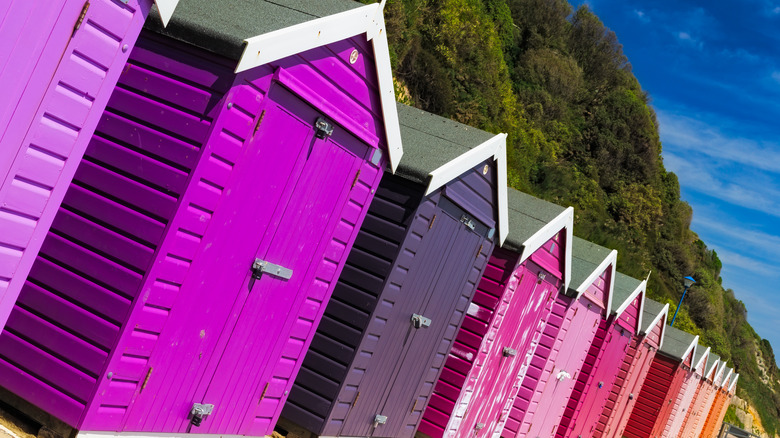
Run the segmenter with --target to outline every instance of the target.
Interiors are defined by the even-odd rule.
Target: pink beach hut
[[[444,369],[435,384],[434,390],[419,427],[418,434],[431,437],[453,436],[489,436],[501,428],[518,381],[527,369],[530,358],[539,344],[539,328],[545,325],[556,296],[569,280],[571,268],[573,209],[558,206],[510,189],[509,194],[509,234],[503,248],[494,250],[453,346],[446,359]]]
[[[589,346],[596,334],[599,322],[609,306],[613,294],[617,253],[584,240],[575,238],[573,248],[573,267],[572,275],[575,286],[569,289],[568,293],[557,297],[550,323],[544,327],[541,344],[545,348],[538,348],[530,363],[528,372],[515,390],[517,394],[500,436],[509,437],[554,434],[569,395],[574,386],[576,375],[585,360]]]
[[[663,433],[664,437],[679,437],[687,413],[690,408],[697,389],[706,368],[706,364],[710,349],[709,347],[705,348],[698,344],[692,368],[686,375],[683,381],[682,385],[670,414],[669,419]]]
[[[706,418],[707,412],[704,408],[704,404],[708,398],[712,388],[711,384],[719,368],[720,364],[719,357],[710,351],[707,356],[707,360],[702,377],[697,383],[697,387],[691,404],[687,411],[679,434],[680,438],[698,438]]]
[[[636,280],[619,273],[617,273],[609,317],[600,321],[597,333],[589,349],[588,355],[581,369],[555,436],[561,438],[593,435],[618,374],[618,370],[624,361],[630,342],[640,331],[643,305],[645,296],[646,281],[639,287],[634,287]]]
[[[394,168],[402,155],[382,7],[337,0],[327,2],[251,1],[224,7],[219,1],[191,0],[181,3],[166,30],[151,20],[131,52],[55,219],[0,338],[0,385],[34,407],[55,417],[86,437],[92,432],[116,433],[270,435],[387,163]]]
[[[13,307],[101,115],[152,6],[151,0],[5,0],[0,7],[0,83],[4,84],[0,103],[0,330],[2,330]],[[156,0],[161,19],[165,22],[169,20],[178,0]]]
[[[712,405],[707,416],[704,427],[699,438],[716,438],[720,429],[727,406],[731,396],[729,393],[730,380],[733,373],[733,369],[729,367],[725,368],[723,380],[719,381],[716,390],[716,394]]]
[[[593,433],[593,437],[603,437],[620,436],[632,410],[642,384],[649,370],[652,361],[662,342],[665,325],[668,315],[668,305],[663,305],[646,297],[643,308],[642,329],[638,335],[633,338],[615,381],[598,423]]]

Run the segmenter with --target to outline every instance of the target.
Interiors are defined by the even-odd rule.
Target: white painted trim
[[[657,314],[647,327],[647,330],[643,330],[640,334],[645,335],[651,331],[659,322],[662,317],[668,318],[668,314],[669,304],[665,304],[661,311]],[[663,336],[663,326],[661,336]],[[645,300],[649,299],[646,296]]]
[[[709,353],[712,349],[709,347],[707,347],[702,357],[696,365],[695,363],[694,370],[701,371],[700,369],[702,366],[706,364],[706,360],[708,357]]]
[[[668,314],[669,304],[666,304],[664,308],[664,312],[661,314],[665,314],[664,321],[662,325],[659,342],[658,349],[659,352],[660,350],[663,345],[664,337],[666,333],[666,327],[667,327],[666,323],[668,320]]]
[[[179,1],[180,0],[154,0],[158,10],[163,26],[166,27],[170,20]]]
[[[693,341],[688,347],[682,356],[681,362],[685,362],[685,361],[688,356],[688,355],[692,355],[692,359],[691,362],[693,366],[693,360],[695,357],[696,350],[698,345],[699,336],[697,335],[694,339]]]
[[[497,152],[497,180],[498,188],[497,192],[498,214],[498,218],[499,246],[503,245],[508,235],[509,230],[508,207],[508,183],[507,181],[506,134],[502,134],[504,139]]]
[[[523,251],[517,264],[521,264],[552,237],[563,229],[566,229],[566,240],[564,276],[564,290],[568,289],[571,275],[571,256],[573,233],[573,225],[574,211],[573,207],[568,207],[555,218],[546,224],[523,243]]]
[[[507,170],[506,147],[507,134],[502,133],[496,135],[488,140],[448,162],[429,173],[430,179],[425,194],[426,196],[453,180],[487,159],[493,157],[496,165],[497,179],[497,188],[498,219],[497,224],[500,246],[505,241],[508,231]]]
[[[716,373],[715,377],[713,380],[713,385],[719,387],[722,385],[722,380],[723,374],[727,365],[726,361],[721,360],[721,364],[720,367]]]
[[[618,316],[622,314],[626,310],[630,304],[640,293],[645,293],[647,284],[647,279],[644,279],[637,287],[616,310],[617,311],[612,312],[613,315]]]
[[[244,51],[235,70],[235,74],[244,71],[318,47],[359,35],[366,35],[367,40],[372,42],[377,72],[379,92],[391,170],[395,172],[403,154],[389,53],[383,10],[385,1],[316,19],[246,39]]]
[[[717,370],[714,369],[718,366],[719,366],[720,361],[721,360],[717,359],[711,364],[707,363],[709,368],[704,376],[705,379],[708,379],[711,374],[713,375],[713,381],[717,373]]]
[[[612,250],[589,276],[578,286],[574,290],[578,292],[574,300],[578,300],[609,266],[612,273],[610,273],[609,290],[607,291],[608,299],[611,296],[614,285],[615,272],[615,268],[617,256],[617,250]],[[609,303],[607,303],[607,308],[609,307]]]
[[[722,387],[723,386],[727,384],[728,384],[730,378],[733,372],[733,368],[728,368],[728,370],[723,378],[720,386]]]
[[[735,393],[735,389],[737,381],[739,377],[739,373],[736,373],[733,378],[728,389],[728,392],[733,393]]]

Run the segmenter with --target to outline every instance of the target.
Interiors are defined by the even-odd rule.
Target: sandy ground
[[[37,428],[24,422],[11,413],[1,408],[0,409],[0,438],[35,438],[38,432]]]

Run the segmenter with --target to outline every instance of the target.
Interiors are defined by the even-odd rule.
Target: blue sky
[[[650,93],[659,121],[665,167],[679,176],[683,199],[693,206],[694,214],[692,228],[710,247],[716,250],[723,264],[723,286],[733,289],[748,309],[748,320],[760,336],[770,340],[776,355],[780,354],[780,0],[704,1],[670,0],[587,0],[587,4],[617,36],[643,88]]]

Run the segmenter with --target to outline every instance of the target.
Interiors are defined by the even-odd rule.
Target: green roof
[[[404,154],[399,164],[396,174],[419,183],[424,183],[428,181],[430,173],[496,136],[495,135],[461,123],[442,117],[402,104],[398,103],[397,107],[401,129],[401,136],[404,150]]]
[[[610,308],[610,312],[614,313],[630,298],[632,293],[635,292],[642,282],[634,278],[616,271],[616,276],[614,284],[613,294]]]
[[[567,209],[511,188],[508,188],[508,196],[509,232],[505,243],[503,247],[516,252],[522,252],[525,242],[546,225],[562,214]]]
[[[685,357],[685,355],[689,348],[694,342],[696,338],[695,336],[674,327],[669,326],[665,328],[665,334],[662,346],[659,351],[672,358],[682,361]]]
[[[145,23],[147,28],[179,40],[227,57],[238,60],[242,56],[245,39],[279,30],[319,18],[364,6],[352,0],[276,0],[272,1],[260,0],[233,0],[227,1],[205,0],[180,0],[167,27],[163,28],[155,7]]]
[[[572,259],[570,288],[575,288],[580,286],[601,264],[611,252],[611,250],[578,237],[574,237],[572,243]]]

